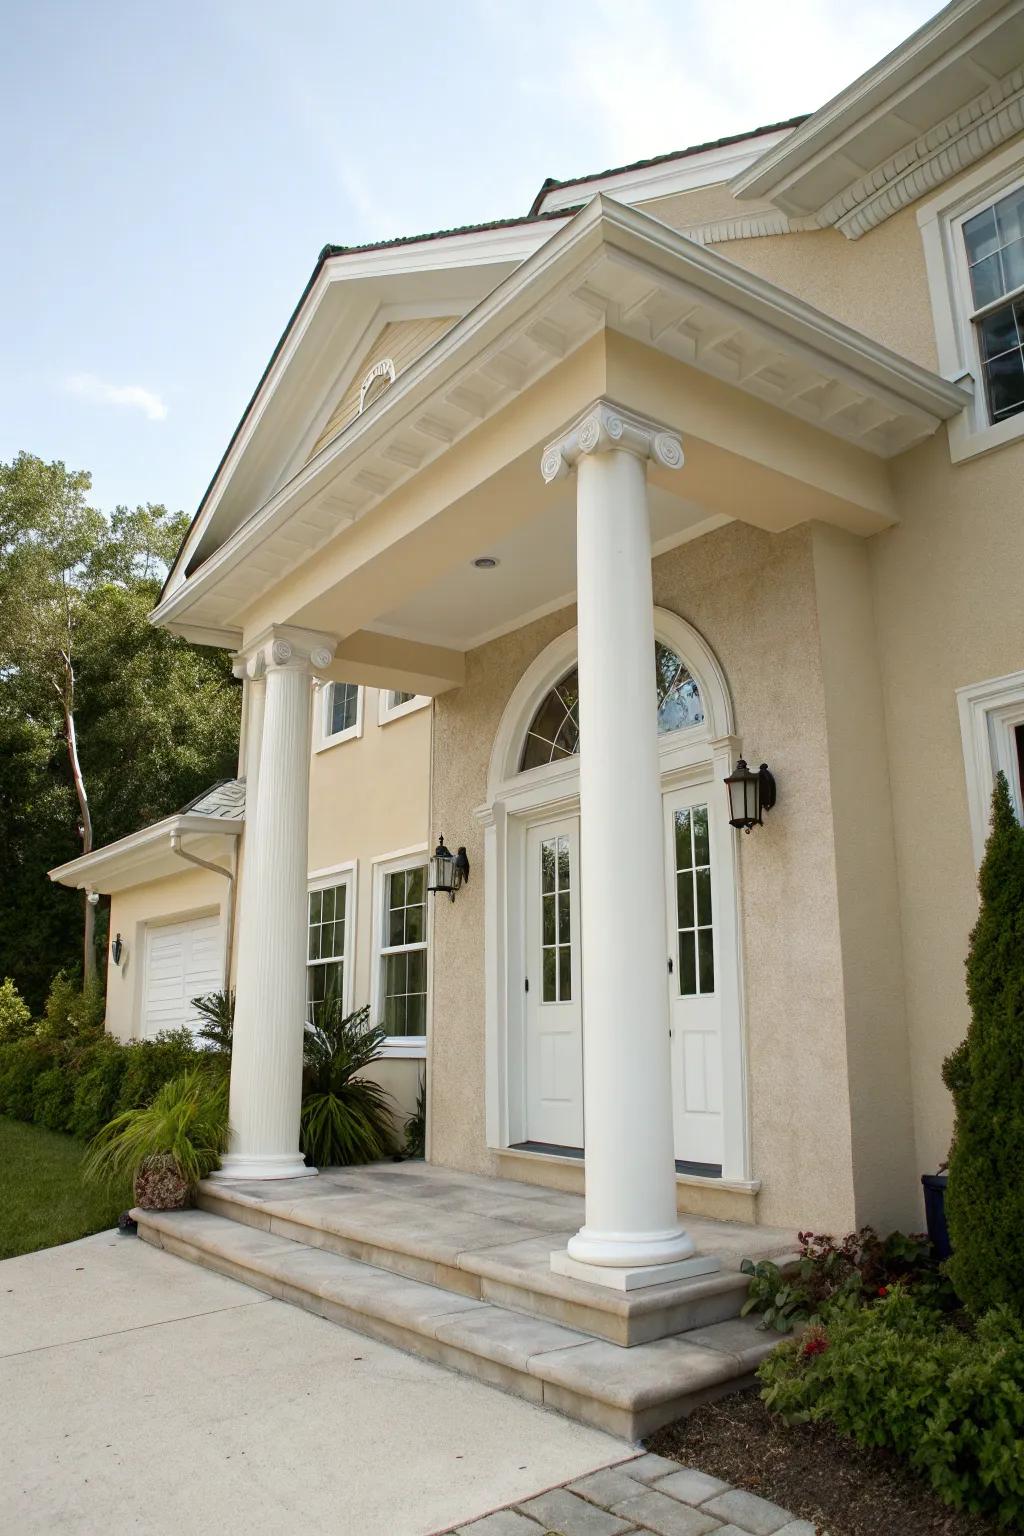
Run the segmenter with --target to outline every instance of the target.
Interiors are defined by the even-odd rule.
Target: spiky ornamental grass
[[[370,1027],[368,1006],[344,1016],[339,999],[327,999],[320,1007],[316,1023],[307,1027],[305,1034],[304,1096],[301,1115],[301,1148],[310,1165],[328,1167],[376,1161],[388,1156],[394,1148],[394,1123],[391,1097],[378,1083],[359,1075],[382,1056],[387,1031],[380,1025]]]
[[[991,829],[979,875],[981,910],[971,937],[967,966],[967,988],[972,1016],[966,1040],[946,1061],[943,1076],[955,1099],[956,1125],[950,1160],[946,1206],[953,1251],[948,1267],[954,1286],[967,1307],[976,1314],[1002,1302],[1024,1316],[1024,966],[1024,829],[1016,821],[1006,777],[999,773],[993,795]]]
[[[164,1084],[149,1105],[117,1114],[93,1139],[85,1166],[87,1177],[116,1185],[136,1176],[153,1159],[169,1155],[183,1180],[192,1187],[218,1165],[228,1137],[228,1078],[199,1065]]]

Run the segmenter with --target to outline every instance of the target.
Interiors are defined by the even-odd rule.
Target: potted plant
[[[164,1084],[148,1106],[122,1112],[105,1126],[92,1141],[86,1167],[89,1176],[116,1185],[131,1179],[136,1206],[157,1210],[183,1209],[190,1203],[197,1183],[218,1165],[228,1137],[228,1082],[227,1077],[197,1066]]]

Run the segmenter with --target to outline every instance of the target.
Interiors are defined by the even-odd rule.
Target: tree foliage
[[[157,505],[117,508],[107,517],[89,504],[90,475],[23,453],[10,463],[0,463],[0,862],[0,975],[10,975],[35,1012],[40,1009],[54,971],[81,963],[87,909],[80,894],[49,883],[47,869],[124,835],[180,807],[213,781],[235,771],[240,696],[225,653],[189,645],[150,625],[148,617],[188,520]]]
[[[981,906],[967,961],[967,987],[972,1016],[966,1041],[948,1061],[945,1077],[955,1096],[956,1126],[950,1161],[946,1206],[953,1252],[948,1271],[963,1302],[976,1314],[1003,1302],[1024,1317],[1024,1062],[1024,830],[1016,820],[1005,775],[999,773],[993,797],[991,830],[979,876]]]

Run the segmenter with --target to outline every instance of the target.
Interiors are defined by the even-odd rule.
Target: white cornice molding
[[[820,230],[821,226],[817,219],[792,217],[776,209],[760,213],[743,215],[701,223],[693,226],[679,228],[680,232],[700,245],[715,245],[737,240],[784,235],[812,230]]]
[[[541,457],[541,471],[544,481],[549,484],[568,475],[584,455],[624,450],[642,459],[651,459],[668,469],[681,469],[684,459],[681,437],[663,425],[629,411],[611,401],[603,399],[593,402],[563,435],[546,446]]]
[[[601,328],[614,329],[883,458],[902,452],[963,409],[969,397],[954,385],[651,217],[603,196],[596,197],[404,371],[371,410],[356,418],[289,481],[233,530],[189,578],[164,596],[151,621],[177,628],[183,623],[229,630],[248,603],[321,546],[345,522],[355,521],[530,386]],[[249,559],[259,549],[259,567]]]
[[[1024,130],[1024,67],[1018,67],[992,86],[822,207],[815,219],[822,226],[834,226],[854,240],[969,167]]]
[[[194,837],[237,839],[244,831],[244,819],[182,813],[173,815],[48,871],[50,881],[74,888],[101,890],[116,879],[120,889],[125,887],[124,875],[134,874],[135,878],[128,884],[139,884],[153,877],[152,870],[167,864],[166,873],[178,873],[184,867],[168,861],[171,835],[190,835]]]

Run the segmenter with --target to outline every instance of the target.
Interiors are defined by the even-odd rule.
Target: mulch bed
[[[821,1425],[788,1427],[768,1413],[755,1388],[700,1407],[689,1416],[658,1431],[645,1443],[647,1449],[759,1494],[813,1523],[830,1536],[980,1536],[1006,1531],[990,1520],[953,1511],[890,1452],[864,1449]]]

